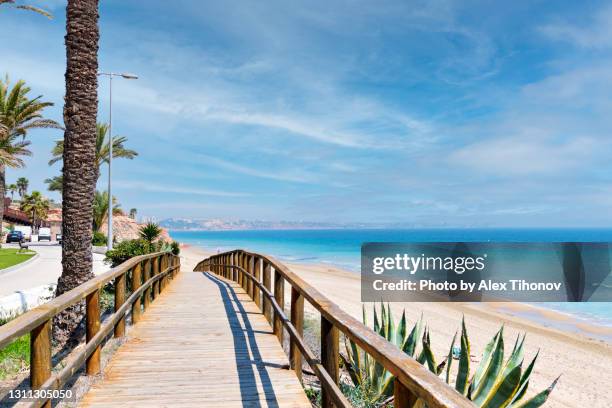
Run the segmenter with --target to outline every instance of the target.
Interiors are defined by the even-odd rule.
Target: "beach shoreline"
[[[530,304],[514,303],[416,303],[392,303],[391,307],[397,319],[404,309],[408,322],[415,323],[422,315],[431,333],[433,350],[440,361],[447,352],[453,336],[458,329],[462,318],[465,317],[472,349],[473,360],[478,360],[486,344],[503,323],[506,343],[506,348],[510,348],[516,337],[524,332],[527,336],[525,343],[525,365],[539,352],[528,395],[532,395],[546,388],[561,374],[560,379],[546,406],[563,407],[611,407],[612,399],[606,391],[612,378],[612,343],[604,340],[612,337],[612,329],[602,326],[587,324],[564,313],[538,307]],[[359,275],[327,264],[306,264],[291,262],[282,262],[288,267],[354,317],[361,320],[362,308]],[[198,246],[182,245],[185,271],[192,270],[196,263],[216,252]],[[367,304],[367,310],[371,309],[373,305]]]

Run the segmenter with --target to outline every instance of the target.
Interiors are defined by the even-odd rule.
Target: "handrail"
[[[210,271],[240,284],[262,309],[274,328],[274,332],[282,343],[282,327],[285,326],[290,336],[290,364],[301,380],[301,354],[303,354],[321,381],[324,407],[343,406],[343,402],[338,400],[337,389],[328,384],[325,377],[330,377],[334,386],[338,384],[339,369],[338,364],[339,345],[338,330],[364,350],[396,377],[394,391],[396,408],[412,407],[418,398],[431,408],[473,408],[474,404],[456,391],[418,362],[359,321],[345,312],[333,302],[273,257],[241,250],[235,250],[211,256],[197,264],[193,271]],[[303,328],[303,302],[305,298],[321,315],[321,370],[317,370],[311,363],[317,363],[303,346],[301,335]],[[284,312],[284,280],[291,285],[291,319],[289,322]],[[271,292],[271,281],[272,267],[274,271],[274,293]],[[260,294],[254,287],[260,288],[265,300],[261,306]],[[259,281],[263,271],[263,283]],[[275,309],[273,318],[271,309]]]
[[[165,288],[180,269],[180,258],[170,252],[158,252],[131,258],[120,265],[82,284],[50,301],[28,312],[0,327],[0,350],[16,339],[29,333],[31,337],[30,360],[30,376],[31,388],[43,391],[56,390],[63,386],[85,362],[88,376],[100,373],[100,347],[112,330],[115,337],[123,337],[125,333],[126,316],[131,309],[132,324],[137,323],[150,304]],[[53,319],[59,313],[82,300],[86,300],[86,345],[75,354],[59,372],[52,374],[51,351],[51,332]],[[115,286],[114,312],[101,327],[100,320],[100,292],[106,284],[114,280]],[[42,397],[33,401],[29,406],[40,407],[50,407],[50,400],[39,392]],[[126,299],[128,277],[132,287],[130,296]]]

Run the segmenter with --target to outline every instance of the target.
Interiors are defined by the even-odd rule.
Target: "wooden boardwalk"
[[[128,332],[128,341],[118,349],[104,372],[104,377],[93,386],[80,404],[85,407],[238,407],[307,407],[311,406],[294,372],[288,369],[288,360],[270,326],[255,304],[235,282],[225,281],[214,275],[205,273],[182,272],[149,307],[139,323]]]

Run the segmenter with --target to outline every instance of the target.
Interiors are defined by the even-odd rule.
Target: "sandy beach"
[[[501,325],[505,325],[505,336],[506,350],[510,349],[517,335],[527,333],[525,359],[527,364],[539,349],[540,353],[530,381],[528,395],[532,395],[546,388],[556,377],[562,375],[546,406],[555,407],[574,407],[607,408],[612,406],[612,397],[609,392],[612,375],[612,345],[601,339],[612,335],[612,329],[582,323],[564,314],[515,303],[492,304],[436,303],[395,303],[391,305],[397,319],[405,308],[408,322],[416,322],[422,313],[430,330],[434,350],[437,360],[441,361],[447,353],[455,331],[459,329],[461,318],[465,316],[473,356],[472,371],[478,363],[485,346]],[[327,265],[285,263],[295,272],[354,317],[361,319],[360,282],[359,275]],[[192,270],[196,263],[212,253],[197,247],[185,246],[182,251],[184,266],[183,271]],[[522,317],[530,313],[535,315],[533,319]],[[566,326],[568,331],[557,328]]]

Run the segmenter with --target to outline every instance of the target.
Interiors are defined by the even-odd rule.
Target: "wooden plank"
[[[86,301],[86,341],[89,342],[98,332],[100,328],[100,291],[98,290],[87,296]],[[88,375],[97,375],[100,371],[100,352],[101,348],[99,345],[87,360],[86,365],[86,371]]]
[[[141,321],[128,332],[126,341],[117,351],[105,370],[103,378],[93,386],[80,405],[88,407],[149,407],[153,406],[236,407],[311,407],[310,403],[293,371],[287,369],[289,362],[278,341],[260,310],[238,283],[223,279],[215,275],[199,273],[183,273],[176,276],[174,280],[141,317]]]
[[[30,358],[31,364],[30,377],[30,381],[32,389],[39,389],[51,375],[51,319],[36,328],[31,332],[30,343]],[[51,408],[51,401],[46,401],[42,406],[45,408]]]
[[[293,325],[301,338],[303,335],[304,311],[304,298],[293,286],[291,289],[291,304],[290,317],[292,325]],[[302,360],[301,353],[296,342],[293,338],[290,338],[290,355],[289,357],[291,368],[295,371],[296,375],[301,382],[302,379]]]
[[[281,274],[275,270],[274,273],[274,296],[277,302],[280,307],[284,312],[284,280]],[[279,315],[275,312],[273,322],[274,322],[273,326],[274,332],[278,339],[281,344],[283,343],[283,327],[282,322]]]
[[[338,331],[333,324],[323,317],[321,319],[321,362],[326,371],[335,383],[338,384],[339,376],[339,335]],[[324,387],[322,390],[322,408],[335,407],[333,400],[328,391]]]

